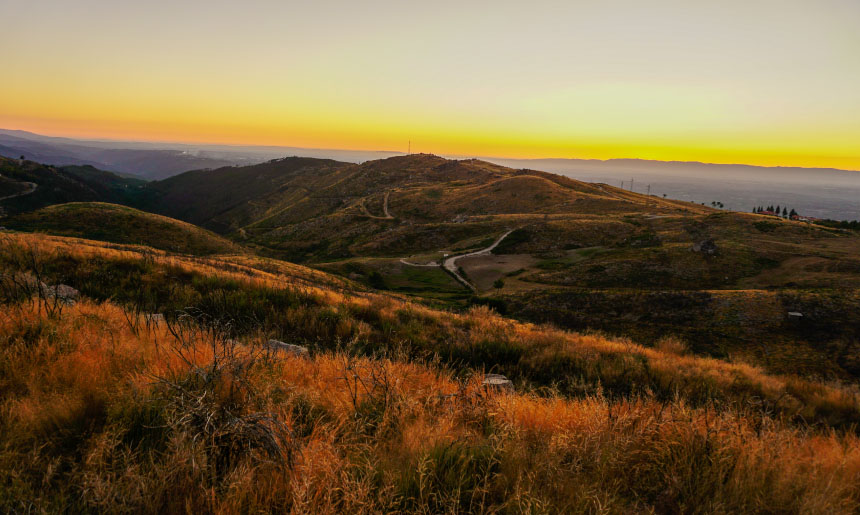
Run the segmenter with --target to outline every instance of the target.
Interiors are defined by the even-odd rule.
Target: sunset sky
[[[250,144],[405,151],[410,138],[416,151],[446,154],[516,157],[635,158],[860,169],[860,0],[590,1],[517,0],[408,2],[391,0],[231,1],[1,0],[0,5],[2,64],[0,75],[0,127],[75,137]]]

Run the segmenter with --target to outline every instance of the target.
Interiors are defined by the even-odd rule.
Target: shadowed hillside
[[[50,205],[71,202],[108,202],[124,204],[136,203],[143,194],[144,181],[126,178],[88,166],[49,166],[26,160],[22,161],[0,157],[0,192],[5,190],[10,193],[0,193],[0,215],[14,214],[33,210]]]

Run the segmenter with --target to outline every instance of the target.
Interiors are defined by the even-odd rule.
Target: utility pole
[[[633,178],[631,178],[630,185],[630,190],[632,193],[633,189],[633,182],[634,182]]]
[[[411,140],[409,140],[408,145],[408,150],[407,154],[410,154],[411,156]]]
[[[646,209],[648,205],[650,200],[650,184],[648,184],[647,188],[646,205]]]

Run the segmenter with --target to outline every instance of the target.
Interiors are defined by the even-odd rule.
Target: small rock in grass
[[[160,313],[154,313],[152,314],[144,314],[144,320],[148,323],[152,323],[157,325],[165,321],[164,315]]]
[[[482,383],[487,389],[502,390],[513,390],[514,388],[512,381],[500,374],[486,374]]]
[[[283,351],[304,358],[310,358],[309,350],[305,347],[287,343],[273,339],[269,339],[266,345],[269,349],[276,351]]]

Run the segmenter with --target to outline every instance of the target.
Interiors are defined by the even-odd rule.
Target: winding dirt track
[[[390,194],[390,190],[384,194],[384,204],[383,206],[384,216],[380,216],[372,215],[367,209],[363,199],[360,202],[360,206],[365,216],[373,219],[377,219],[392,220],[395,218],[390,213],[388,209],[388,202]]]
[[[494,243],[486,248],[468,253],[452,256],[445,259],[442,264],[436,263],[419,264],[410,262],[404,259],[400,259],[401,263],[406,265],[420,267],[442,267],[450,273],[462,284],[475,292],[476,287],[472,284],[459,273],[455,262],[461,258],[488,254],[500,244],[514,229],[510,229],[493,242]]]
[[[29,190],[10,195],[4,197],[0,197],[0,201],[1,201],[13,198],[27,195],[33,193],[38,187],[36,183],[26,182],[25,184],[29,185]]]
[[[390,213],[388,209],[389,197],[391,192],[390,190],[385,193],[384,198],[384,203],[383,210],[386,218],[391,219],[395,218],[390,214]]]
[[[490,246],[484,249],[454,256],[446,258],[443,262],[444,268],[463,284],[472,290],[476,290],[476,287],[459,274],[456,262],[462,258],[488,254],[500,244],[508,235],[512,233],[514,229],[510,229],[502,235]]]

